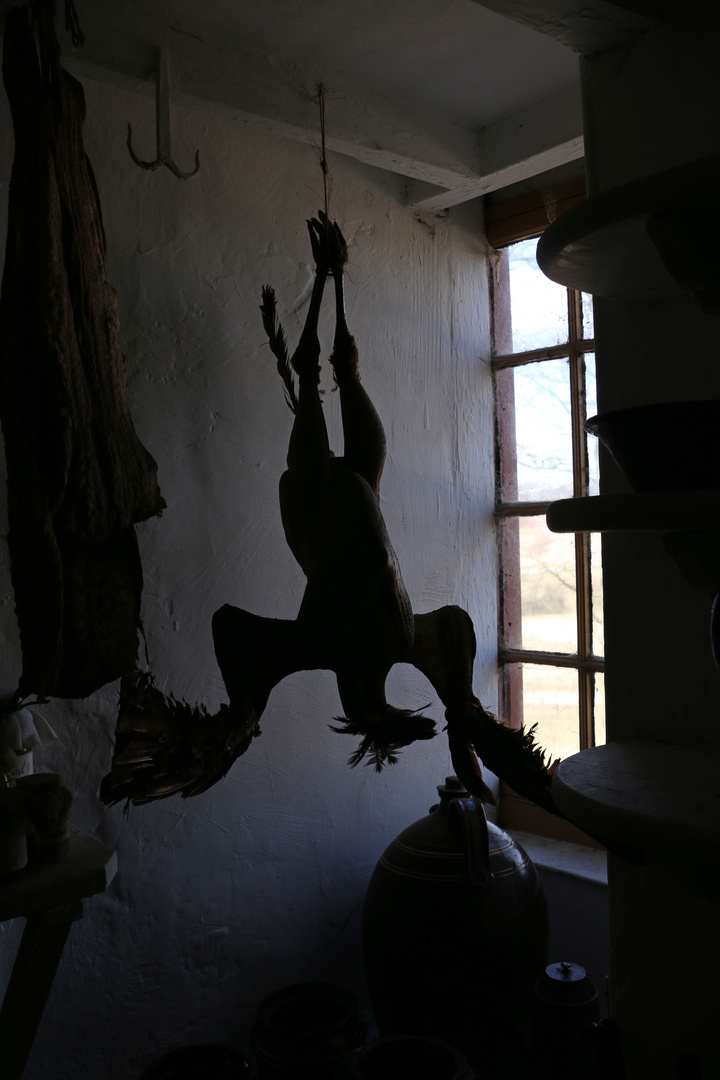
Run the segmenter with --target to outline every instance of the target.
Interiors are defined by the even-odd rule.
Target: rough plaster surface
[[[116,847],[120,872],[106,893],[86,902],[86,917],[74,927],[26,1074],[27,1079],[131,1080],[155,1055],[174,1045],[215,1040],[243,1046],[259,999],[278,987],[305,979],[330,978],[364,996],[360,951],[360,910],[367,879],[387,842],[435,801],[435,787],[452,768],[443,736],[407,749],[397,766],[380,775],[344,764],[355,743],[327,728],[341,706],[331,674],[295,674],[272,693],[259,738],[224,781],[193,801],[173,799],[123,813],[99,805],[96,792],[110,761],[118,687],[112,684],[85,701],[50,704],[45,711],[61,737],[36,763],[37,770],[58,771],[76,794],[70,824]],[[211,642],[210,617],[226,601],[269,616],[295,617],[304,581],[284,542],[276,494],[292,420],[264,338],[258,308],[262,283],[274,284],[287,333],[296,340],[312,285],[304,220],[321,205],[320,171],[312,149],[189,110],[173,111],[174,156],[182,169],[200,148],[201,173],[183,184],[166,170],[144,173],[131,163],[125,145],[126,123],[132,121],[137,153],[149,157],[154,146],[154,106],[147,98],[87,82],[87,148],[97,175],[108,237],[108,273],[117,291],[132,410],[139,436],[157,459],[167,512],[138,530],[145,571],[143,610],[151,666],[162,690],[215,709],[225,697]],[[360,347],[363,378],[386,423],[389,453],[382,489],[382,506],[416,611],[458,601],[471,611],[478,634],[477,691],[494,708],[496,629],[491,515],[493,488],[489,338],[482,219],[472,205],[424,225],[403,207],[399,178],[336,157],[331,205],[349,240],[348,319]],[[4,538],[0,590],[0,686],[15,686],[20,668]],[[389,681],[390,701],[416,708],[433,699],[431,688],[413,668],[397,668]],[[0,984],[6,981],[23,923],[0,926]],[[13,137],[4,99],[0,131],[1,176],[6,201]],[[339,451],[339,403],[325,368],[325,406],[334,444]],[[325,356],[331,328],[324,323]]]

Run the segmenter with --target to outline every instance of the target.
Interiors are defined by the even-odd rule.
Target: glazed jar
[[[33,774],[33,750],[47,745],[56,738],[55,733],[41,714],[34,708],[27,707],[17,701],[16,692],[6,689],[0,689],[0,750],[10,751],[13,763],[7,774],[10,779],[16,779]]]
[[[547,909],[536,869],[522,848],[497,826],[487,822],[482,806],[472,799],[454,776],[438,787],[441,803],[391,842],[375,868],[366,895],[363,914],[363,950],[368,988],[380,1035],[410,1034],[434,1037],[460,1049],[477,1072],[517,1059],[528,1040],[533,989],[547,962]]]
[[[274,992],[260,1005],[251,1033],[251,1044],[261,1080],[339,1080],[344,1077],[349,1054],[365,1041],[367,1027],[357,1016],[358,1004],[353,994],[338,985],[321,982],[307,982],[286,987]]]
[[[30,775],[33,771],[33,751],[24,745],[23,730],[27,728],[32,721],[32,716],[28,710],[19,707],[11,711],[7,711],[11,706],[13,695],[8,691],[0,690],[0,728],[0,747],[10,752],[12,759],[12,765],[5,774],[9,780],[15,780],[22,776]]]
[[[537,1080],[573,1080],[596,1076],[600,1033],[598,1025],[600,1018],[598,994],[584,967],[572,961],[561,961],[550,964],[536,984],[534,993],[531,1043]]]
[[[42,863],[55,862],[65,857],[70,844],[69,817],[74,795],[61,782],[60,775],[49,773],[39,773],[17,779],[17,790],[22,796],[30,824],[28,839],[28,854],[30,863]]]

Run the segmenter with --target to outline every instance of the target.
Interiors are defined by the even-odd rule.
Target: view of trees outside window
[[[499,252],[493,280],[497,457],[497,518],[499,527],[501,708],[513,726],[537,727],[537,740],[557,759],[604,740],[602,589],[599,537],[551,533],[544,522],[547,505],[554,500],[598,493],[597,448],[584,432],[584,420],[596,412],[595,373],[591,298],[553,283],[539,270],[535,259],[536,239],[518,242]]]

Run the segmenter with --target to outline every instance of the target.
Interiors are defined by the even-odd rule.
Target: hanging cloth
[[[0,413],[7,459],[10,558],[23,658],[20,694],[80,698],[137,667],[142,570],[133,524],[160,513],[165,505],[158,488],[156,463],[136,436],[129,410],[125,361],[120,349],[116,295],[105,275],[106,246],[97,187],[82,141],[85,105],[82,85],[61,68],[53,23],[54,3],[38,3],[39,57],[27,9],[15,7],[7,15],[4,40],[3,75],[13,117],[15,154],[10,186],[6,256],[0,299]]]

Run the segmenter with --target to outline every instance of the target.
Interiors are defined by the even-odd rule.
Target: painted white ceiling
[[[365,93],[413,113],[429,112],[443,116],[447,121],[482,128],[574,83],[577,78],[577,58],[567,47],[469,0],[267,0],[257,3],[217,0],[200,4],[191,0],[164,0],[151,6],[156,36],[164,26],[176,33],[189,33],[237,54],[252,53],[275,58],[280,65],[306,72],[310,80],[320,79],[339,88],[352,87],[358,99]],[[103,0],[111,11],[116,4]]]
[[[410,181],[408,201],[432,213],[583,156],[577,56],[569,46],[471,0],[79,0],[75,2],[86,42],[76,50],[65,33],[60,34],[67,66],[76,73],[153,93],[158,49],[168,50],[174,99],[304,141],[317,140],[319,114],[312,95],[318,81],[326,87],[329,148],[405,175]],[[496,7],[523,7],[523,0],[488,0]],[[604,0],[584,0],[581,11],[598,4],[613,7]],[[0,0],[0,12],[11,6],[10,0]],[[556,6],[571,0],[542,0]]]

